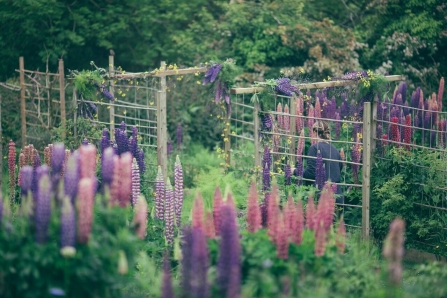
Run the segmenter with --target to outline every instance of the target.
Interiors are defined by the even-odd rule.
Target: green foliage
[[[371,224],[374,236],[379,242],[383,241],[389,228],[388,223],[398,215],[406,221],[406,247],[414,248],[440,255],[447,255],[447,236],[443,229],[447,219],[445,211],[434,208],[443,206],[444,191],[438,186],[445,185],[446,178],[445,168],[446,156],[440,152],[420,151],[408,152],[403,148],[389,148],[384,160],[378,159],[373,166],[371,178],[372,193],[371,202]]]
[[[102,135],[102,130],[106,127],[102,124],[94,123],[89,119],[80,117],[75,120],[69,119],[66,122],[66,127],[60,126],[52,130],[52,136],[53,142],[63,142],[68,149],[77,149],[81,143],[84,138],[90,142],[98,146]]]
[[[103,81],[103,75],[105,74],[104,70],[97,69],[92,71],[85,70],[78,72],[72,72],[71,76],[72,75],[76,89],[80,94],[82,94],[84,99],[88,100],[97,101],[98,88],[95,84],[99,86]]]
[[[49,297],[51,289],[62,289],[67,297],[121,297],[125,287],[132,287],[136,292],[141,288],[141,275],[154,271],[154,265],[144,257],[138,257],[139,251],[144,247],[143,242],[138,239],[133,231],[133,227],[127,223],[132,217],[132,212],[130,208],[113,208],[105,207],[102,200],[97,196],[92,232],[89,242],[85,245],[77,245],[75,255],[62,254],[59,247],[60,231],[60,209],[53,204],[50,228],[48,241],[42,245],[36,244],[34,238],[34,224],[24,212],[24,204],[19,213],[14,213],[12,217],[4,218],[0,230],[0,297]],[[128,273],[119,274],[118,267],[120,251],[124,253],[128,263]],[[148,277],[155,282],[157,277]],[[137,279],[133,279],[136,273]]]

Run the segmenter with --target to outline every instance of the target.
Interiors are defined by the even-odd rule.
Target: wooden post
[[[109,58],[109,77],[110,75],[109,82],[109,91],[113,96],[114,94],[114,56],[110,55]],[[114,139],[114,135],[113,130],[114,132],[115,125],[114,120],[115,122],[115,118],[114,106],[110,105],[109,114],[110,120],[110,124],[109,128],[110,132],[110,139],[112,140]]]
[[[66,136],[66,134],[65,136],[66,124],[66,116],[65,95],[65,88],[64,67],[64,61],[61,59],[59,59],[59,79],[60,99],[60,104],[61,120],[61,124],[63,128],[63,132],[62,137],[64,141]]]
[[[157,149],[158,165],[161,166],[163,176],[166,184],[167,176],[167,130],[166,107],[166,76],[160,76],[160,89],[157,94],[157,140],[158,144]],[[162,71],[166,69],[166,65],[165,60],[161,62],[160,70]]]
[[[368,240],[370,232],[370,220],[369,216],[370,208],[370,184],[371,162],[371,128],[372,124],[371,117],[371,102],[364,102],[363,121],[363,132],[362,136],[363,140],[363,148],[362,189],[362,235],[364,240]]]
[[[371,120],[371,153],[373,153],[376,148],[376,141],[375,139],[377,135],[377,114],[378,102],[378,98],[376,95],[372,103],[372,112],[371,110],[372,115]]]
[[[292,168],[295,166],[296,154],[296,149],[295,144],[296,146],[295,137],[297,133],[296,130],[296,122],[297,118],[295,117],[296,113],[296,109],[297,101],[295,94],[290,100],[289,114],[291,115],[290,120],[290,135],[292,143],[291,142],[289,154],[290,153],[291,154],[289,162],[290,167]]]
[[[21,108],[21,127],[22,147],[23,147],[27,144],[26,135],[26,110],[25,91],[25,87],[24,66],[24,59],[23,57],[19,57],[19,61],[20,81],[20,88]]]
[[[254,109],[253,113],[254,113],[253,117],[254,125],[254,148],[255,152],[254,153],[254,157],[255,167],[261,166],[260,145],[259,135],[260,127],[260,122],[259,115],[260,109],[259,102],[255,101],[254,104]]]

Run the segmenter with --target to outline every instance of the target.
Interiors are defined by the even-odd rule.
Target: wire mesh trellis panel
[[[255,115],[255,109],[250,95],[244,94],[233,96],[231,103],[231,114],[229,120],[230,125],[224,128],[224,131],[229,139],[231,145],[230,155],[231,153],[231,164],[237,165],[236,169],[242,172],[246,176],[253,172],[255,155],[255,126],[254,121]]]
[[[425,99],[422,92],[419,88],[414,91],[409,101],[406,101],[406,89],[401,84],[391,99],[378,99],[373,106],[374,120],[373,126],[376,151],[374,155],[375,159],[387,164],[396,164],[411,181],[407,181],[411,186],[411,196],[414,196],[412,211],[421,219],[425,219],[426,232],[408,240],[418,245],[431,247],[434,252],[439,251],[439,254],[446,254],[447,238],[447,231],[444,227],[447,222],[447,152],[446,143],[447,137],[446,126],[447,112],[442,112],[442,94],[438,96],[435,94]],[[391,171],[386,179],[390,180],[394,178]],[[432,225],[439,225],[438,229]]]
[[[19,63],[20,65],[19,74],[20,72],[22,123],[22,145],[32,143],[37,150],[42,151],[47,144],[51,143],[52,129],[58,127],[62,122],[61,114],[65,112],[65,104],[61,102],[61,93],[65,93],[65,85],[60,89],[60,73],[53,73],[36,71],[32,71],[24,69],[24,60],[21,56]]]

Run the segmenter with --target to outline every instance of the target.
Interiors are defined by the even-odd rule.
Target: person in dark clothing
[[[313,127],[313,131],[317,138],[317,143],[311,146],[308,151],[308,156],[315,157],[317,156],[318,151],[320,151],[325,168],[326,174],[325,181],[331,180],[330,181],[336,184],[341,182],[341,171],[343,167],[342,159],[338,150],[333,145],[329,143],[330,139],[330,128],[328,122],[319,120],[317,120]],[[307,161],[307,165],[302,178],[315,180],[316,176],[316,158],[309,158]],[[341,186],[337,185],[336,203],[344,204],[344,198]],[[312,185],[312,182],[307,183]],[[324,160],[329,159],[331,160]]]

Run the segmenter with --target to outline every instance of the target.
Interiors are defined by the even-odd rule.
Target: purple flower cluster
[[[265,191],[269,189],[270,189],[270,183],[271,185],[270,176],[270,170],[266,162],[264,165],[262,178],[263,184],[262,190]]]
[[[207,272],[209,264],[209,259],[208,255],[207,242],[205,234],[201,229],[193,229],[192,234],[192,260],[191,289],[192,297],[209,297],[209,288],[207,280]]]
[[[262,130],[265,131],[271,131],[273,127],[273,123],[272,118],[270,114],[263,114],[262,119]]]
[[[294,175],[297,177],[296,181],[296,185],[298,185],[298,186],[302,184],[302,179],[304,172],[304,170],[302,156],[298,156],[297,158],[296,167],[294,171]]]
[[[322,189],[326,180],[326,173],[325,169],[324,164],[320,150],[318,150],[317,155],[315,169],[315,188],[316,186],[319,190],[323,190]]]
[[[347,73],[339,79],[346,80],[358,81],[362,78],[367,78],[368,76],[367,72],[365,71],[361,71],[355,72],[356,71]],[[336,79],[338,79],[337,77]]]
[[[61,248],[68,247],[74,247],[75,245],[76,234],[75,215],[74,209],[71,201],[69,197],[65,197],[62,202],[61,217],[60,241]]]
[[[68,158],[64,178],[64,185],[65,195],[69,197],[73,204],[77,195],[78,185],[80,177],[79,157],[79,153],[76,151]],[[103,178],[104,180],[104,173]]]
[[[208,70],[205,74],[203,82],[203,85],[205,85],[209,83],[213,83],[215,81],[219,74],[223,66],[222,64],[216,63],[208,69]]]
[[[165,212],[164,216],[165,224],[165,236],[168,243],[168,244],[172,244],[172,243],[174,239],[174,218],[175,208],[174,193],[169,177],[167,180],[165,192]]]
[[[35,232],[36,242],[40,244],[44,244],[47,239],[49,225],[50,221],[51,211],[51,183],[50,179],[46,173],[40,178],[38,185],[37,192],[37,197],[35,211]]]
[[[114,97],[113,94],[110,93],[108,89],[107,89],[105,84],[102,84],[100,88],[101,93],[105,96],[103,97],[105,97],[111,101],[114,101]]]
[[[281,78],[276,80],[275,92],[288,96],[293,96],[294,93],[297,94],[299,93],[299,89],[297,87],[290,84],[290,79],[288,78]]]
[[[109,186],[109,188],[112,183],[113,179],[114,165],[114,158],[115,154],[114,149],[110,147],[106,149],[105,150],[102,155],[102,164],[101,168],[102,174],[102,181],[104,185],[108,185]]]
[[[240,267],[240,256],[241,250],[239,240],[239,235],[236,220],[236,213],[234,207],[230,204],[221,206],[221,220],[220,231],[221,239],[218,259],[217,264],[217,284],[219,285],[220,291],[223,297],[239,297],[241,276]]]
[[[21,182],[20,186],[21,188],[21,192],[22,196],[27,196],[28,192],[32,190],[33,177],[34,171],[33,167],[27,165],[27,166],[22,167],[20,170]]]

